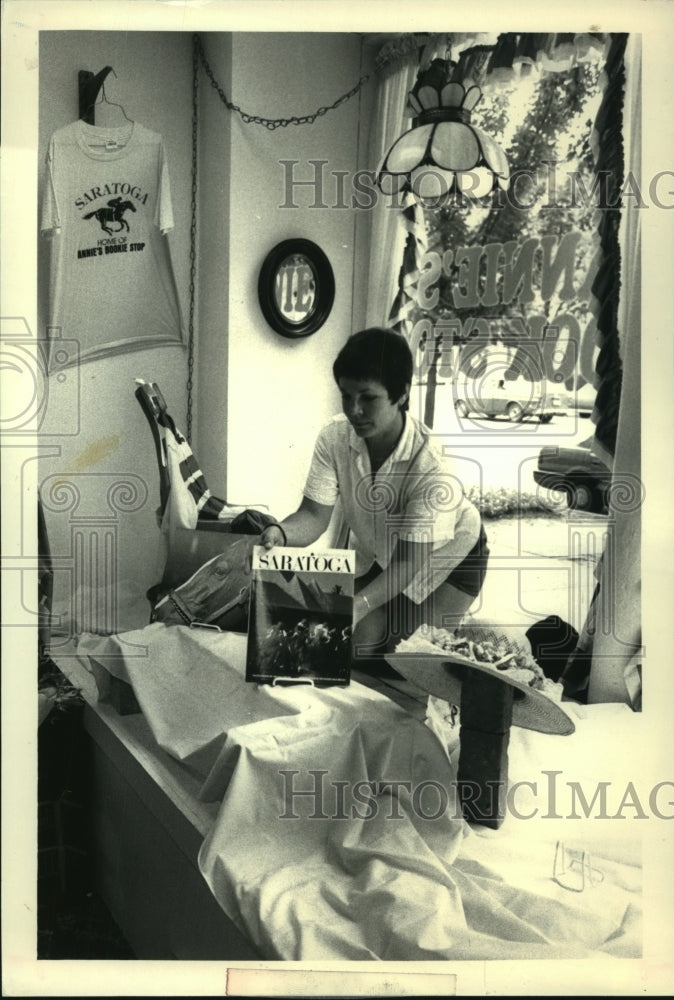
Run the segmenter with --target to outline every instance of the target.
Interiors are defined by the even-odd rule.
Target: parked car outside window
[[[457,387],[455,402],[455,410],[460,417],[476,414],[484,415],[491,419],[504,415],[512,422],[519,422],[536,416],[541,423],[549,423],[556,414],[561,415],[565,413],[560,393],[548,394],[543,383],[534,383],[521,379],[509,381],[504,378],[496,378],[480,382],[476,380]]]
[[[599,514],[608,514],[609,504],[609,491],[612,479],[611,471],[592,450],[593,438],[591,437],[576,447],[545,446],[539,451],[538,466],[533,472],[533,477],[536,483],[544,488],[564,493],[569,508]]]

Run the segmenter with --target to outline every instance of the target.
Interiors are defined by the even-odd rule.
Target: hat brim
[[[576,730],[572,720],[560,705],[544,693],[509,676],[506,671],[500,671],[457,654],[414,652],[387,653],[387,662],[408,680],[424,691],[460,707],[462,686],[467,671],[476,671],[496,679],[513,688],[512,724],[538,732],[559,735],[569,735]]]

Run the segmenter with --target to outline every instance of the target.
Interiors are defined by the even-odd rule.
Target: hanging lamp
[[[498,188],[506,190],[509,178],[509,169],[507,159],[501,147],[483,130],[471,123],[471,113],[482,97],[482,89],[472,81],[466,82],[460,78],[459,64],[449,59],[435,58],[427,68],[419,71],[415,85],[408,95],[408,107],[414,115],[412,127],[395,141],[388,152],[377,177],[377,183],[383,194],[393,196],[408,192],[425,208],[438,208],[460,195],[470,199],[484,198]]]

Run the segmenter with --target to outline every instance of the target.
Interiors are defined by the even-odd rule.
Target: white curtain
[[[366,312],[366,326],[386,326],[395,296],[406,235],[398,209],[390,207],[389,200],[380,194],[370,214],[371,223]],[[378,88],[369,147],[369,162],[375,170],[379,168],[387,151],[404,129],[404,115],[408,93],[414,85],[418,63],[417,49],[413,49],[397,57],[395,67],[389,67]]]

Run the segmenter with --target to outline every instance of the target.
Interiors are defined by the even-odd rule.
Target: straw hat
[[[502,671],[454,653],[445,652],[428,638],[428,629],[422,628],[410,638],[401,642],[394,653],[388,654],[386,660],[404,677],[421,689],[452,704],[460,706],[462,683],[468,671],[476,671],[499,680],[513,689],[512,725],[549,734],[568,735],[575,731],[574,723],[562,706],[551,697]],[[488,641],[504,645],[509,652],[525,653],[531,656],[531,647],[523,631],[516,631],[492,622],[472,619],[457,630],[456,635],[477,642]]]

